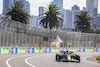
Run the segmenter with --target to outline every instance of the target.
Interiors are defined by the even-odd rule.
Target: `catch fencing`
[[[74,48],[81,47],[100,47],[100,34],[83,33],[77,32],[68,32],[64,31],[52,30],[36,27],[32,27],[27,24],[24,24],[16,21],[10,20],[8,20],[4,18],[0,18],[0,46],[13,47],[50,47],[52,42],[56,39],[56,36],[59,36],[63,42],[64,43],[61,43],[60,47],[69,47],[69,45],[72,47],[76,47]],[[45,41],[45,36],[48,39],[46,40]]]

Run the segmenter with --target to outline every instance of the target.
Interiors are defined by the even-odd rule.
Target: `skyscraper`
[[[38,16],[36,16],[32,15],[31,19],[30,26],[34,27],[38,27]]]
[[[27,0],[12,0],[15,1],[20,1],[25,2]]]
[[[86,11],[86,7],[83,7],[83,11]]]
[[[40,6],[42,7],[39,7],[39,15],[43,14],[44,12],[44,7]]]
[[[97,16],[98,10],[98,0],[86,0],[86,10],[89,11],[90,16],[92,17]]]
[[[26,11],[29,15],[30,13],[30,5],[29,1],[25,1],[25,5]]]
[[[56,6],[60,7],[61,11],[63,11],[63,0],[54,0],[54,3],[52,4],[58,5]]]
[[[81,11],[82,10],[72,10],[72,29],[75,29],[76,28],[76,24],[74,23],[76,20],[75,16],[79,14]]]
[[[72,7],[72,10],[80,10],[79,6],[75,5]]]
[[[39,16],[42,15],[42,16],[38,18],[41,18],[44,16],[41,14],[44,14],[44,7],[40,6],[42,7],[39,7]],[[39,26],[40,19],[39,21],[38,19],[38,26],[40,27],[42,26]]]
[[[63,14],[63,0],[53,0],[55,1],[51,3],[58,6],[57,7],[61,8],[60,9],[59,11]],[[62,16],[61,17],[62,19]]]
[[[91,25],[95,30],[96,28],[97,27],[99,23],[97,15],[98,13],[98,0],[86,0],[86,10],[89,11],[89,15],[94,18],[92,22],[91,21]]]
[[[10,7],[13,2],[13,0],[3,0],[3,13],[5,13]]]
[[[63,28],[67,29],[71,29],[72,27],[72,11],[71,10],[67,10],[63,9],[64,17],[63,21],[64,19],[63,23]]]

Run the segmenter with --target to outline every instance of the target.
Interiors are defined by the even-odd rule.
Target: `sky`
[[[39,12],[38,11],[40,6],[47,7],[50,3],[50,2],[54,0],[27,0],[25,1],[29,1],[30,5],[30,14],[33,15],[38,15]],[[86,0],[63,0],[63,8],[66,9],[70,9],[71,11],[71,7],[75,5],[78,5],[82,11],[83,6],[84,7],[86,7]],[[3,1],[4,0],[0,0],[0,15],[2,13]],[[100,13],[100,3],[99,5],[100,1],[100,0],[98,0],[98,13]]]

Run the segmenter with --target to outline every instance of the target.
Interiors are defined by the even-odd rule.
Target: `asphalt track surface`
[[[92,59],[94,59],[94,57],[100,56],[100,52],[88,52],[84,53],[76,53],[79,54],[81,58],[81,62],[80,63],[72,62],[56,62],[55,59],[55,55],[57,54],[53,53],[52,54],[50,53],[45,54],[47,53],[44,54],[19,54],[5,55],[0,55],[0,67],[100,67],[100,63],[98,63]]]

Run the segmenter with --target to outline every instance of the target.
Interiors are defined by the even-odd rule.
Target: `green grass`
[[[98,57],[97,60],[100,61],[100,57]]]

